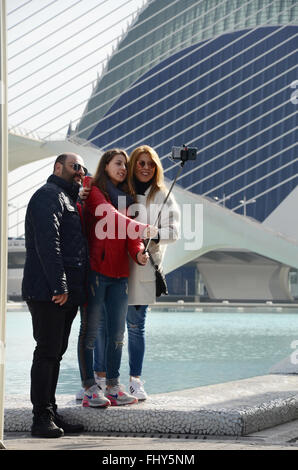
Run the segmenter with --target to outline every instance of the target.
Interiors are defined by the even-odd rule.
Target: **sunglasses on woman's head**
[[[155,162],[151,160],[146,162],[147,161],[141,160],[137,160],[137,165],[141,168],[145,168],[143,167],[147,166],[151,169],[154,169],[156,166]]]
[[[71,163],[72,168],[76,171],[80,171],[82,169],[84,173],[84,175],[87,175],[88,171],[85,167],[78,163]]]

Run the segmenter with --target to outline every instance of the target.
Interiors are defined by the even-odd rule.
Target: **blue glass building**
[[[298,5],[296,0],[273,1],[267,0],[197,0],[161,1],[155,0],[148,3],[119,45],[94,89],[83,115],[76,129],[76,133],[101,148],[121,147],[130,152],[138,145],[146,144],[155,148],[162,159],[166,177],[172,179],[177,171],[168,157],[172,146],[185,144],[198,147],[198,156],[196,162],[189,162],[178,182],[181,186],[201,195],[225,200],[225,206],[241,213],[243,209],[239,201],[245,198],[256,202],[247,206],[247,214],[262,222],[290,193],[297,185],[298,164],[297,159],[297,102],[295,92],[298,76]],[[190,287],[194,278],[180,269],[170,275],[171,280],[176,276],[188,276]]]

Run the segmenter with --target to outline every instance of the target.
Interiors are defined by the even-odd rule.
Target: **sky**
[[[28,129],[46,137],[53,133],[64,135],[70,121],[77,122],[92,91],[92,85],[100,74],[108,56],[112,51],[132,20],[132,16],[143,3],[141,0],[7,0],[8,77],[9,125]]]
[[[30,133],[48,139],[64,138],[71,120],[74,127],[83,112],[94,85],[107,59],[133,20],[137,12],[146,2],[142,0],[7,0],[8,88],[8,125],[22,133]],[[32,177],[24,178],[35,170],[34,180],[43,182],[52,170],[51,166],[39,171],[46,164],[44,160],[10,172],[8,184],[9,210],[9,236],[19,236],[24,233],[23,224],[25,213],[25,207],[32,193],[26,190],[32,185]]]

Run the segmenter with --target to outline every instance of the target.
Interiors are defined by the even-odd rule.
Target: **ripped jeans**
[[[105,366],[106,372],[106,384],[112,386],[119,384],[120,369],[128,300],[127,292],[128,288],[127,278],[113,278],[98,273],[94,271],[90,271],[88,281],[88,305],[81,308],[81,324],[78,345],[78,358],[81,377],[83,387],[90,387],[95,384],[93,364],[93,357],[95,344],[100,324],[104,321],[106,336],[105,354],[106,362]]]
[[[148,305],[144,305],[136,306],[131,305],[128,307],[127,318],[128,344],[129,363],[130,371],[130,375],[136,377],[141,376],[144,356],[145,350],[145,323],[146,317],[148,310]]]

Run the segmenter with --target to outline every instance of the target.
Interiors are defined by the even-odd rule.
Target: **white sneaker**
[[[104,377],[100,377],[95,374],[94,375],[97,384],[101,389],[103,392],[103,393],[105,392],[106,384],[106,378]],[[78,401],[82,401],[84,396],[85,389],[83,388],[81,388],[76,394],[76,400]]]
[[[96,384],[95,384],[88,389],[84,391],[84,394],[82,402],[82,406],[85,407],[106,407],[111,405],[111,404],[110,400],[105,397],[103,392],[100,387]]]
[[[148,397],[147,393],[145,391],[143,386],[145,382],[140,380],[139,378],[132,378],[130,381],[129,386],[130,384],[129,388],[131,395],[135,396],[139,400],[146,400]]]
[[[95,374],[94,373],[95,380],[97,384],[101,389],[105,394],[106,386],[106,377],[100,377]]]
[[[109,388],[106,389],[106,393],[105,395],[109,400],[112,406],[130,405],[138,402],[138,399],[134,396],[131,395],[126,392],[125,391],[123,385],[119,385]]]
[[[76,400],[81,401],[83,399],[84,393],[85,392],[84,388],[81,388],[76,394]]]

